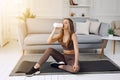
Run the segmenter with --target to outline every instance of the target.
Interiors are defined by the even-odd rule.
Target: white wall
[[[27,6],[31,8],[30,9],[39,17],[42,18],[62,18],[63,16],[63,1],[65,0],[28,0],[28,2]]]
[[[91,15],[92,17],[97,18],[101,21],[105,22],[109,22],[109,23],[114,20],[120,20],[120,7],[119,3],[120,5],[120,0],[92,0],[92,4]]]

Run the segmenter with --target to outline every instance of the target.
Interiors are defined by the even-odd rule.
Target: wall
[[[92,1],[91,16],[95,18],[97,18],[101,21],[111,23],[111,21],[116,20],[120,20],[120,4],[119,6],[120,0],[92,0]]]
[[[30,9],[39,17],[42,18],[49,18],[47,17],[52,18],[62,18],[63,16],[63,1],[65,0],[27,0],[28,2],[27,6],[31,8]]]

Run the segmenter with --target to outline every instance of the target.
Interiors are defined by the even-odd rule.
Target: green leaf
[[[114,34],[115,32],[113,28],[110,28],[108,31],[109,34]]]

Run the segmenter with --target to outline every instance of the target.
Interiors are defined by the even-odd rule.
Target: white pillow
[[[87,22],[83,23],[85,22],[76,22],[76,34],[84,34],[89,35],[89,26],[90,22],[88,20]]]
[[[93,21],[95,22],[91,21],[90,24],[90,31],[89,32],[91,33],[98,34],[99,26],[100,26],[100,22],[97,22]]]

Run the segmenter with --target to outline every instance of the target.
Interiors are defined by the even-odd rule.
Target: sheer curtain
[[[6,0],[4,1],[0,0],[0,46],[2,46],[9,41],[9,31],[10,33],[9,28],[9,19],[8,10],[7,5],[8,7],[8,2]]]
[[[16,31],[17,26],[17,22],[18,22],[17,16],[21,14],[23,12],[23,8],[25,8],[24,3],[23,5],[23,1],[26,1],[24,0],[0,0],[0,46],[2,46],[6,44],[8,42],[15,36],[16,36],[17,32],[16,33],[17,29]]]

